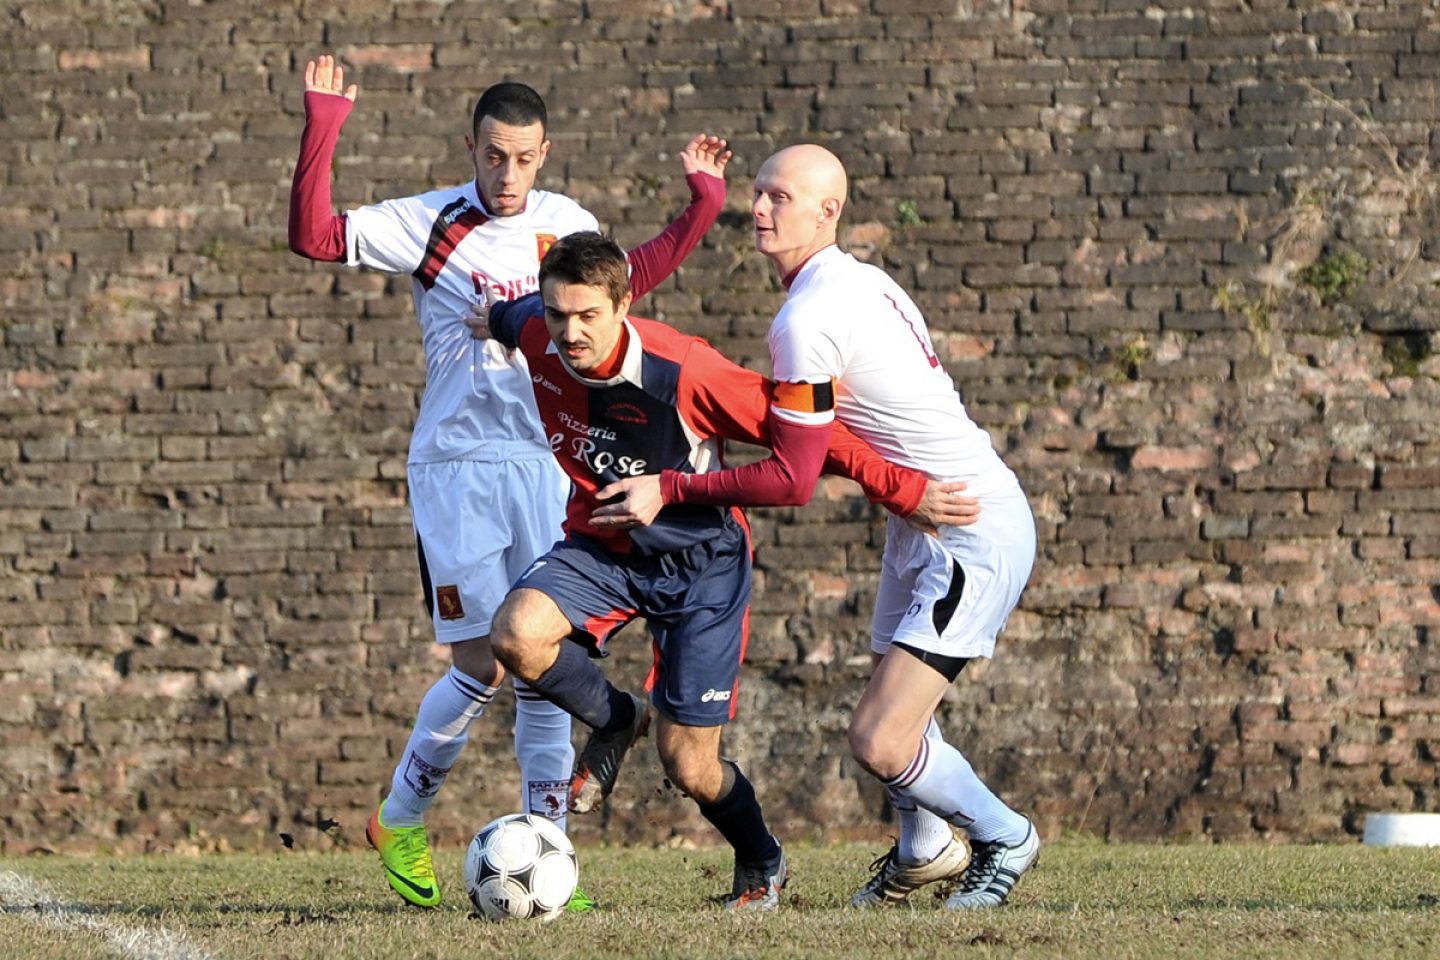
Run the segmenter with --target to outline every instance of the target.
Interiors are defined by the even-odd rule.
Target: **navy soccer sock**
[[[626,727],[634,721],[634,703],[629,694],[610,683],[599,668],[579,644],[565,640],[561,646],[556,662],[529,686],[536,691],[597,731],[606,733]]]
[[[721,761],[734,771],[734,783],[730,790],[713,804],[698,803],[700,812],[719,831],[735,850],[737,861],[748,864],[755,864],[771,860],[779,854],[779,844],[769,832],[752,785],[735,764],[730,761]]]

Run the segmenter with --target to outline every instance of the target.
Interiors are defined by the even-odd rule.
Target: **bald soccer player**
[[[775,456],[731,471],[627,479],[599,492],[602,498],[623,493],[623,500],[597,511],[597,522],[642,523],[656,503],[751,505],[806,502],[813,491],[822,451],[835,417],[886,459],[955,485],[978,502],[978,510],[961,525],[924,529],[890,516],[872,630],[874,670],[848,727],[851,749],[858,762],[884,784],[901,823],[897,844],[873,865],[876,872],[850,899],[854,908],[896,904],[927,883],[959,878],[959,887],[945,902],[950,910],[998,907],[1039,854],[1039,838],[1031,822],[1001,801],[980,779],[960,751],[945,741],[933,717],[940,700],[970,659],[989,656],[1030,575],[1036,551],[1034,518],[1016,476],[994,451],[987,433],[972,421],[936,354],[923,316],[907,294],[884,271],[857,261],[837,247],[837,230],[847,197],[847,173],[838,158],[820,145],[804,144],[782,150],[766,160],[755,181],[752,208],[755,248],[771,261],[787,290],[787,300],[770,327],[769,340],[776,386],[769,414]],[[951,827],[966,831],[971,853],[956,837]]]

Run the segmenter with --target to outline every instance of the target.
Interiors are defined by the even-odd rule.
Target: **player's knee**
[[[847,732],[851,752],[856,761],[869,773],[883,780],[891,780],[904,771],[912,757],[906,757],[875,729],[865,726],[857,726],[853,721]]]
[[[497,611],[492,622],[489,644],[495,658],[505,667],[518,672],[518,662],[523,656],[528,644],[520,623],[517,617],[512,595]]]
[[[710,794],[714,792],[712,783],[718,772],[718,758],[711,756],[707,757],[683,748],[662,750],[660,757],[666,776],[674,786],[688,796],[704,801],[711,800]]]

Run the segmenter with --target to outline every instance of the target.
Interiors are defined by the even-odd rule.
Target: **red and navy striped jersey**
[[[672,470],[697,473],[722,469],[722,440],[768,445],[767,414],[775,386],[767,379],[728,360],[705,341],[652,320],[626,317],[628,337],[619,373],[607,380],[587,380],[566,365],[548,335],[539,293],[521,299],[492,305],[488,319],[493,338],[526,356],[542,423],[557,461],[576,487],[567,508],[567,531],[593,538],[616,552],[656,553],[684,548],[716,534],[731,508],[686,504],[667,504],[650,526],[625,532],[595,528],[588,518],[600,504],[595,493],[622,478]],[[913,508],[914,484],[925,478],[891,466],[843,429],[832,441],[829,464],[861,483],[870,497],[895,509]]]

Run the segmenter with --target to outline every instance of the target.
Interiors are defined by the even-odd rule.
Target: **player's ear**
[[[543,139],[540,147],[537,160],[537,169],[545,164],[551,146],[551,141],[547,139]]]
[[[616,306],[616,313],[621,316],[626,316],[633,301],[633,292],[627,292]]]

